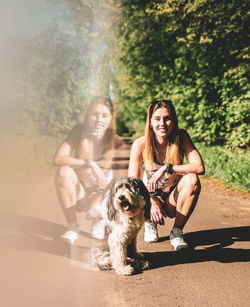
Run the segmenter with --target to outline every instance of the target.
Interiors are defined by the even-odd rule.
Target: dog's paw
[[[120,268],[116,268],[115,270],[117,274],[127,276],[132,275],[134,272],[134,268],[130,265],[128,265]]]
[[[134,268],[135,272],[143,272],[141,271],[146,270],[150,268],[150,263],[151,262],[140,259],[133,259],[133,261],[131,261],[131,264]]]
[[[140,261],[141,270],[146,270],[150,268],[150,262],[148,261]]]

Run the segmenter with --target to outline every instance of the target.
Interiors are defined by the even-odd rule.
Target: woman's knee
[[[76,177],[76,175],[71,167],[63,165],[64,166],[60,166],[57,171],[55,177],[56,183],[63,184],[68,182],[72,180]]]
[[[189,188],[193,192],[200,193],[201,187],[201,185],[199,177],[195,174],[187,174],[185,175],[184,175],[182,179],[183,179],[183,184],[184,186]]]

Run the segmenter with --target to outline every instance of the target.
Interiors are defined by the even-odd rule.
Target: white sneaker
[[[69,223],[67,229],[68,229],[61,237],[62,240],[73,245],[76,239],[78,239],[79,235],[79,227],[76,222],[71,222],[73,223]]]
[[[103,220],[99,220],[101,221],[96,222],[93,226],[91,233],[93,238],[100,239],[104,239],[105,235],[105,221]]]
[[[188,248],[188,244],[184,241],[183,233],[181,229],[176,227],[174,228],[173,228],[170,234],[170,240],[171,244],[177,252],[178,251],[182,249],[186,249]]]
[[[78,235],[79,237],[78,233],[80,233],[72,230],[69,230],[65,232],[61,237],[61,239],[73,245],[76,239],[78,239]]]
[[[155,223],[151,222],[145,222],[144,225],[144,241],[149,243],[153,243],[158,241],[159,238],[158,237],[157,225]]]

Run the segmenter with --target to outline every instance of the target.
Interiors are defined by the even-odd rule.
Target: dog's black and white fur
[[[134,271],[140,267],[142,269],[147,267],[148,263],[143,260],[143,255],[137,252],[136,245],[136,241],[137,235],[143,224],[145,219],[149,219],[150,209],[150,196],[144,184],[139,178],[133,177],[122,177],[112,181],[104,194],[102,202],[102,216],[105,222],[106,230],[106,240],[108,248],[106,251],[98,248],[92,250],[92,264],[95,269],[114,269],[118,275],[130,275],[134,273]]]

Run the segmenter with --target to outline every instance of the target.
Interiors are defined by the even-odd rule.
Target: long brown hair
[[[94,106],[98,104],[102,104],[108,107],[112,116],[110,124],[107,130],[106,130],[102,139],[102,146],[100,149],[100,156],[105,160],[109,160],[113,157],[114,143],[114,138],[116,134],[116,120],[114,107],[111,99],[103,96],[96,96],[92,98],[92,99],[88,107],[83,124],[82,137],[83,145],[83,152],[84,158],[93,159],[94,152],[93,151],[93,141],[91,136],[89,133],[88,119],[91,112]]]
[[[151,120],[153,115],[156,110],[163,107],[168,109],[173,120],[173,127],[171,132],[168,138],[167,148],[166,149],[165,164],[171,163],[177,165],[182,164],[183,160],[183,153],[180,148],[180,139],[179,132],[178,121],[175,109],[173,104],[171,100],[159,99],[161,100],[156,100],[152,102],[148,109],[147,114],[147,118],[145,130],[145,141],[144,145],[143,158],[146,170],[152,170],[154,162],[155,154],[159,161],[158,152],[156,146],[155,136],[152,128],[151,127]]]

